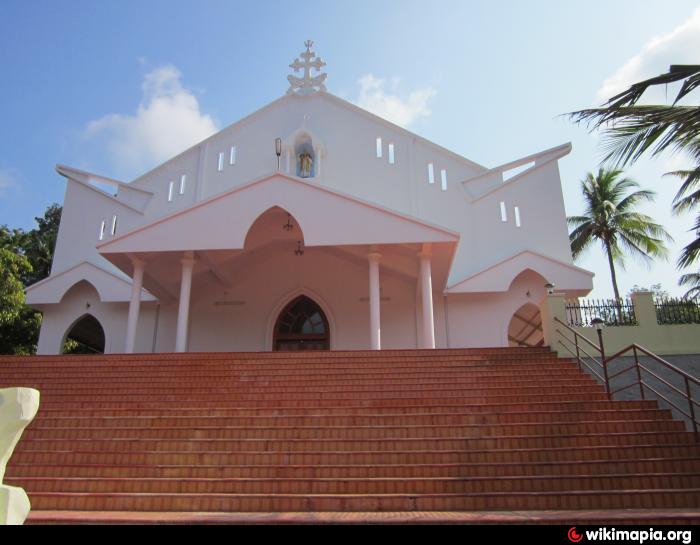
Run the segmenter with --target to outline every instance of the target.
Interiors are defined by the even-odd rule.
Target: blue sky
[[[406,127],[481,164],[493,166],[570,141],[574,152],[560,162],[568,214],[580,213],[579,180],[599,163],[598,138],[559,115],[598,104],[621,86],[665,71],[671,63],[697,63],[700,49],[700,3],[696,0],[479,1],[457,0],[286,1],[142,0],[61,1],[1,0],[0,15],[0,223],[29,229],[50,202],[62,202],[65,183],[53,168],[59,162],[127,180],[210,134],[285,94],[287,66],[303,48],[304,39],[311,38],[327,65],[329,91],[395,120]],[[661,175],[684,164],[682,157],[664,157],[656,161],[642,161],[627,172],[659,195],[656,203],[645,210],[666,226],[676,239],[669,264],[659,263],[649,269],[631,260],[620,274],[621,289],[660,282],[670,292],[680,294],[674,262],[681,247],[691,239],[692,216],[672,217],[668,209],[678,183]],[[594,297],[612,295],[605,258],[597,247],[577,264],[596,272]]]

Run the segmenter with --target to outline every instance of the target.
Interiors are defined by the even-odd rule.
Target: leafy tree
[[[646,201],[653,201],[654,192],[643,190],[634,191],[640,184],[629,178],[622,178],[622,172],[618,170],[606,170],[601,168],[596,176],[592,172],[580,183],[585,205],[584,215],[568,217],[567,221],[572,230],[569,236],[573,258],[577,258],[595,242],[600,242],[607,257],[616,301],[620,300],[615,268],[615,261],[624,267],[624,252],[648,262],[654,257],[665,258],[669,252],[663,242],[673,240],[662,226],[654,222],[653,218],[635,211],[635,207],[640,203]]]
[[[36,353],[39,333],[42,317],[40,313],[24,305],[20,311],[18,317],[13,321],[4,325],[0,325],[0,354],[29,355]]]
[[[14,322],[18,318],[24,305],[24,286],[21,279],[23,275],[31,272],[31,266],[28,260],[24,256],[16,254],[6,248],[0,248],[0,327]]]
[[[669,292],[663,289],[660,283],[652,284],[649,288],[641,286],[636,284],[628,291],[627,297],[631,297],[634,293],[641,292],[651,292],[655,300],[665,300],[670,298]]]
[[[44,215],[36,218],[37,228],[27,232],[20,229],[11,229],[5,226],[0,226],[0,353],[9,354],[35,354],[41,322],[41,314],[25,305],[24,288],[49,276],[62,208],[55,204],[48,207]]]
[[[35,218],[38,227],[25,234],[25,239],[23,243],[23,247],[25,254],[32,265],[32,273],[24,280],[27,286],[31,285],[49,276],[57,237],[62,209],[59,205],[55,203],[48,207],[43,216]]]

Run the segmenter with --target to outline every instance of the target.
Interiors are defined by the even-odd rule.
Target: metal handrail
[[[603,381],[609,400],[615,394],[635,386],[639,386],[641,398],[645,400],[645,388],[662,399],[685,416],[691,420],[696,441],[700,442],[699,423],[696,415],[695,406],[700,407],[700,403],[693,399],[690,383],[700,386],[700,379],[693,376],[682,370],[641,346],[635,343],[626,347],[609,357],[605,356],[602,331],[597,329],[600,347],[576,331],[567,324],[555,316],[554,321],[560,324],[574,336],[573,341],[569,338],[559,329],[554,330],[559,334],[559,343],[571,353],[576,358],[579,368],[587,367],[596,376]],[[685,392],[658,375],[639,361],[640,352],[681,377],[685,384]],[[659,392],[642,378],[642,371],[649,374],[685,398],[688,404],[689,414],[675,403]],[[634,364],[610,376],[608,374],[608,367],[611,362],[631,351],[633,352]],[[624,387],[611,391],[610,380],[619,376],[636,369],[636,381]],[[601,363],[579,346],[579,339],[582,339],[600,353]],[[603,377],[581,358],[581,351],[603,369]],[[561,341],[566,341],[575,347],[575,353]]]
[[[694,418],[689,414],[687,413],[677,405],[665,396],[652,387],[646,383],[643,383],[645,387],[646,387],[673,407],[677,409],[680,413],[689,418]]]
[[[601,348],[586,337],[577,332],[567,324],[559,319],[560,318],[555,317],[554,320],[555,321],[563,326],[568,330],[574,334],[577,338],[579,337],[591,346],[600,352]]]
[[[581,364],[585,365],[589,370],[592,373],[596,376],[602,381],[604,382],[604,377],[597,372],[594,368],[589,365],[584,361],[580,359],[580,356],[576,356],[564,343],[559,340],[559,343],[565,348],[574,356],[577,358],[579,364],[579,368],[581,368]],[[598,362],[594,358],[594,361]]]
[[[650,357],[677,373],[691,381],[700,386],[700,379],[693,376],[682,370],[641,346],[635,343],[626,348],[624,351],[619,352],[611,357],[610,359],[613,359],[618,356],[621,352],[623,353],[630,350],[631,348],[635,348]]]
[[[603,364],[597,360],[594,356],[585,351],[582,347],[575,347],[580,351],[578,352],[582,352],[587,356],[594,362],[602,369],[603,368]],[[569,341],[567,342],[571,342],[570,340],[563,336],[559,330],[556,331],[559,332],[563,339]]]
[[[612,379],[625,373],[630,370],[634,369],[636,366],[634,365],[632,365],[614,374],[609,376],[609,379],[612,380]]]

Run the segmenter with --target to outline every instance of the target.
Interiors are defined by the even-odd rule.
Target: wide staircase
[[[188,354],[0,358],[0,387],[27,386],[41,390],[40,412],[24,434],[8,466],[5,483],[25,488],[33,505],[28,523],[224,523],[412,522],[481,523],[688,523],[700,521],[700,447],[692,434],[653,401],[609,401],[601,386],[569,360],[558,359],[546,348],[357,352]]]

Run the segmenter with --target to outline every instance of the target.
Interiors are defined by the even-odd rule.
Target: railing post
[[[612,400],[611,393],[610,385],[608,375],[607,361],[606,359],[603,339],[602,330],[602,323],[596,323],[596,328],[598,336],[601,355],[603,369],[604,373],[605,387],[609,399]]]
[[[694,435],[695,435],[696,442],[700,442],[700,438],[698,434],[698,428],[696,420],[695,413],[694,404],[692,400],[689,381],[687,377],[684,377],[685,384],[686,388],[686,393],[689,405],[690,410],[690,414],[693,426]]]
[[[577,363],[580,370],[583,370],[581,361],[580,356],[580,354],[578,342],[578,334],[574,334],[575,345],[576,351]]]
[[[640,389],[641,399],[645,401],[645,397],[644,390],[641,375],[641,370],[639,364],[638,355],[637,351],[636,346],[633,345],[633,350],[635,361],[635,365]]]
[[[544,343],[557,353],[559,357],[565,357],[560,351],[560,347],[558,346],[559,336],[556,332],[557,327],[555,321],[555,317],[567,324],[566,307],[566,296],[563,294],[556,293],[547,295],[540,305],[540,309],[542,320]]]

